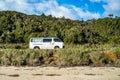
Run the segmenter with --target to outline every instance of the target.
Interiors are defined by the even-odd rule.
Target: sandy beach
[[[120,68],[110,67],[69,67],[65,68],[51,67],[15,67],[12,66],[8,67],[0,67],[0,80],[120,80]]]

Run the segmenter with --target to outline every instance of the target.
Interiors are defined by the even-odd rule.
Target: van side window
[[[54,39],[55,42],[63,42],[59,39]]]
[[[31,39],[31,42],[33,42],[33,39]]]
[[[43,42],[52,42],[52,39],[43,39]]]
[[[34,39],[31,39],[31,42],[42,42],[42,39],[36,39],[38,38]]]

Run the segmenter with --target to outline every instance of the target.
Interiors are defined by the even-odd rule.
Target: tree
[[[113,17],[113,14],[111,14],[107,15],[111,18]]]

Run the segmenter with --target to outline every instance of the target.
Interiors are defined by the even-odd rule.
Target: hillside
[[[94,19],[86,21],[73,20],[67,19],[63,17],[62,18],[58,18],[52,17],[52,15],[47,16],[43,14],[39,15],[28,15],[14,11],[1,11],[0,14],[0,43],[28,43],[29,39],[32,37],[58,37],[62,39],[65,43],[70,44],[82,44],[89,43],[94,44],[109,43],[120,44],[120,17],[111,18],[109,17],[101,19],[95,20],[97,19]]]

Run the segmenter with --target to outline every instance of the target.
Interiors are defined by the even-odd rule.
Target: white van
[[[31,38],[29,44],[29,48],[32,49],[51,49],[64,48],[64,43],[58,38]]]

